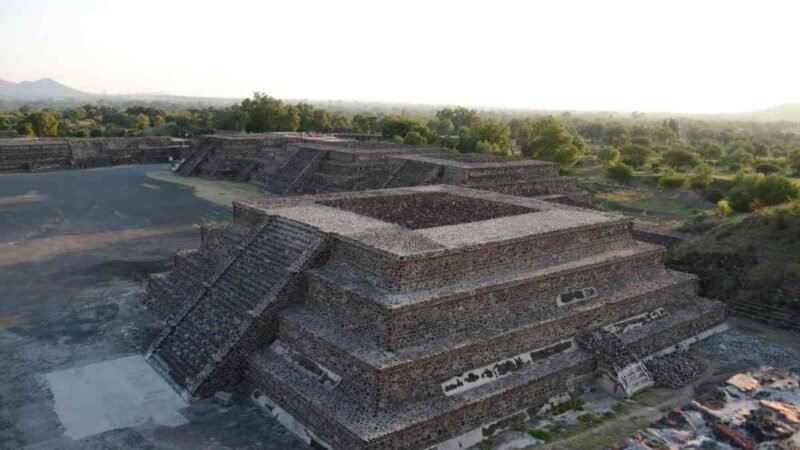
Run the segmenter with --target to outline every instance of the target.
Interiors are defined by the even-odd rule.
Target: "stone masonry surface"
[[[653,383],[639,358],[688,340],[720,324],[726,317],[721,303],[698,297],[696,277],[663,268],[663,248],[633,240],[631,218],[556,203],[463,186],[430,185],[285,197],[235,203],[233,224],[204,231],[201,249],[177,255],[173,270],[150,280],[151,307],[166,321],[162,334],[151,345],[148,360],[185,398],[201,398],[241,383],[251,387],[252,399],[305,439],[326,449],[425,449],[480,429],[484,439],[511,425],[511,417],[532,416],[571,395],[577,387],[600,377],[615,391],[630,394]],[[360,142],[361,148],[336,151],[338,143],[302,144],[317,158],[327,151],[326,159],[294,163],[299,174],[335,155],[339,164],[360,160],[381,161],[393,147]],[[451,155],[440,160],[457,165],[509,164],[494,158]],[[608,336],[609,346],[588,345],[592,334]],[[516,165],[551,171],[547,162]],[[283,184],[293,190],[300,185],[291,180]],[[496,180],[507,175],[494,172]]]
[[[22,139],[0,140],[0,172],[44,171],[119,165],[126,164],[143,164],[162,163],[180,159],[189,148],[189,141],[164,137],[146,137],[141,138],[47,139]]]

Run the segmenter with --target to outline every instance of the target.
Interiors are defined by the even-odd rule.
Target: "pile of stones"
[[[696,358],[685,352],[677,352],[665,356],[657,357],[645,362],[646,366],[650,372],[653,378],[655,387],[674,389],[683,387],[689,384],[698,378],[705,370],[707,366],[704,362]]]

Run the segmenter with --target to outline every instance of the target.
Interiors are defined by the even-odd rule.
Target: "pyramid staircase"
[[[170,315],[164,330],[153,343],[147,354],[147,360],[187,398],[207,395],[229,383],[235,383],[241,375],[241,360],[256,343],[268,340],[275,327],[275,311],[285,306],[294,276],[308,265],[324,242],[324,237],[313,228],[282,218],[270,218],[252,231],[202,284],[200,290],[182,302],[180,309]]]
[[[267,189],[270,192],[275,194],[284,195],[301,192],[304,183],[312,174],[326,153],[315,149],[301,147],[294,154],[269,182]]]
[[[653,378],[642,361],[626,345],[617,333],[602,330],[598,330],[578,340],[583,347],[595,355],[598,360],[598,369],[601,379],[599,385],[614,394],[620,394],[629,397],[653,385]]]
[[[442,171],[442,167],[426,163],[409,160],[405,160],[385,183],[381,188],[391,188],[413,186],[432,184],[438,179]]]
[[[200,164],[207,160],[215,146],[215,141],[208,139],[202,139],[199,143],[197,148],[187,159],[180,162],[178,166],[173,171],[182,176],[189,176],[193,175]]]

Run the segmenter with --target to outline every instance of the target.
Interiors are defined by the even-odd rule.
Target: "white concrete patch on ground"
[[[189,423],[178,411],[188,405],[147,363],[142,355],[135,355],[46,374],[45,378],[54,396],[54,410],[66,430],[65,434],[73,439],[78,439],[114,429],[136,426],[152,420],[155,424],[174,427]]]

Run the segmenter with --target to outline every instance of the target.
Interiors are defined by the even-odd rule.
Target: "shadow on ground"
[[[230,208],[199,198],[191,187],[149,178],[146,173],[165,169],[164,165],[153,165],[33,174],[0,175],[0,361],[0,449],[298,449],[306,447],[238,393],[238,401],[226,408],[206,400],[179,409],[181,426],[164,426],[135,410],[127,411],[126,421],[134,424],[74,439],[80,433],[67,433],[64,408],[56,408],[54,396],[62,396],[81,380],[102,380],[113,392],[113,379],[92,378],[93,368],[124,367],[117,361],[128,361],[143,353],[160,328],[157,319],[140,305],[146,293],[137,280],[145,274],[167,270],[174,251],[199,245],[199,224],[229,220]],[[54,391],[52,384],[61,373],[74,375]],[[100,399],[106,404],[122,399],[109,395]],[[136,389],[124,385],[129,397],[136,399]]]

